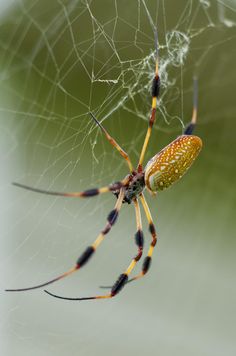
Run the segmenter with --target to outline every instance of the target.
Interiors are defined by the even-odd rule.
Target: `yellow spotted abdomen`
[[[181,135],[158,153],[147,163],[145,170],[145,183],[147,187],[150,191],[155,192],[162,190],[169,187],[183,176],[192,164],[199,153],[202,147],[202,141],[199,137],[192,135]]]

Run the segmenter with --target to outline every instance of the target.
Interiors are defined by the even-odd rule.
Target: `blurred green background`
[[[236,2],[232,0],[217,1],[123,0],[79,1],[0,1],[0,110],[1,204],[0,208],[1,228],[1,336],[0,349],[3,356],[22,355],[139,355],[145,354],[193,356],[236,355],[235,327],[236,321],[235,249],[236,173],[235,161],[236,153],[235,87],[236,79]],[[147,11],[158,28],[160,45],[159,51],[162,86],[157,119],[146,157],[147,160],[178,135],[191,117],[192,103],[192,76],[197,75],[199,82],[199,120],[196,132],[204,141],[204,148],[191,170],[177,185],[153,198],[146,194],[158,232],[159,239],[150,272],[146,278],[128,286],[115,299],[102,301],[70,302],[53,299],[40,290],[24,293],[5,293],[3,289],[30,286],[50,279],[71,268],[82,250],[92,242],[105,223],[106,215],[116,202],[112,194],[86,200],[55,198],[18,189],[9,183],[15,181],[42,188],[63,191],[76,191],[91,187],[101,186],[121,178],[127,173],[126,165],[87,115],[92,110],[107,129],[130,154],[133,161],[137,162],[146,130],[151,101],[150,88],[154,67],[154,34]],[[136,251],[134,242],[135,218],[133,206],[124,205],[118,222],[89,265],[80,272],[51,286],[48,290],[64,296],[88,296],[104,292],[98,285],[111,284],[126,267]],[[143,213],[146,249],[150,240]]]

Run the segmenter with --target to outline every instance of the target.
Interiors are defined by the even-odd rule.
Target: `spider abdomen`
[[[153,192],[156,192],[167,188],[182,177],[186,172],[193,162],[198,155],[202,147],[202,142],[200,138],[196,136],[192,135],[181,135],[158,153],[148,162],[145,171],[145,183],[148,189]]]

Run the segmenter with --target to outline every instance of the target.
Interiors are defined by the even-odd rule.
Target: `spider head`
[[[132,202],[133,198],[137,197],[143,190],[145,186],[144,176],[144,172],[140,172],[134,171],[129,177],[129,182],[125,188],[125,195],[123,201],[123,203],[127,203],[129,204]],[[113,194],[118,198],[118,197],[120,190],[118,189],[114,191],[113,190]]]

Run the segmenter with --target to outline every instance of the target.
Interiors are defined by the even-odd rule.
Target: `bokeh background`
[[[145,354],[195,356],[236,355],[235,327],[236,323],[236,261],[235,216],[236,208],[235,169],[236,145],[235,94],[236,72],[236,0],[212,1],[133,0],[69,1],[5,1],[0,2],[0,146],[1,168],[0,184],[1,274],[1,322],[1,356],[22,355],[140,355]],[[178,135],[191,117],[192,103],[192,77],[197,75],[199,83],[199,123],[195,132],[204,142],[203,151],[188,174],[176,185],[154,198],[147,197],[158,232],[159,239],[151,270],[146,278],[128,286],[115,299],[102,301],[70,302],[51,298],[41,290],[24,293],[5,293],[3,289],[30,286],[50,279],[71,268],[82,250],[92,242],[104,225],[106,216],[116,202],[112,194],[86,200],[57,198],[25,191],[10,185],[15,181],[42,188],[63,191],[75,191],[107,184],[124,176],[127,171],[126,164],[107,142],[88,114],[92,110],[111,133],[130,154],[132,160],[137,161],[146,130],[150,106],[150,85],[154,68],[155,47],[152,22],[158,26],[160,66],[162,87],[157,120],[147,154],[147,160]],[[49,290],[64,296],[87,296],[105,292],[98,285],[111,284],[126,267],[136,251],[134,243],[135,219],[133,206],[124,205],[118,222],[91,262],[81,272],[51,286]],[[143,221],[147,248],[150,240],[144,214]]]

